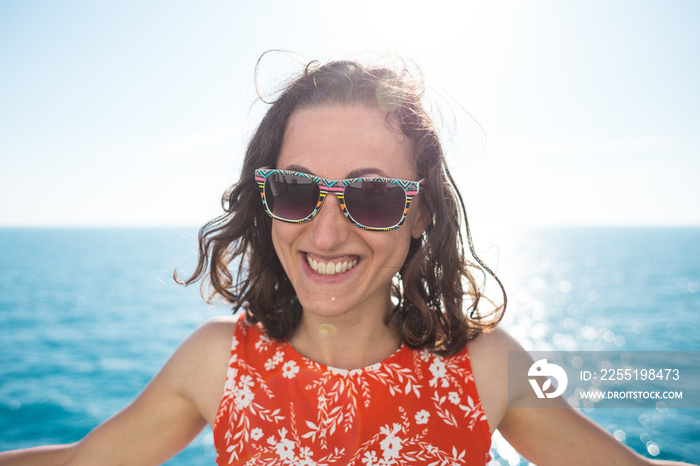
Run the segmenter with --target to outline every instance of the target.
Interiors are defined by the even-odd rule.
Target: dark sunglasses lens
[[[265,199],[268,207],[272,214],[283,219],[294,221],[301,220],[309,216],[315,208],[319,199],[319,186],[314,181],[297,175],[277,174],[273,174],[266,179],[265,188]]]
[[[400,221],[403,215],[406,203],[406,194],[404,189],[396,184],[376,181],[363,181],[348,185],[345,189],[345,206],[350,216],[358,223],[364,226],[374,228],[388,228],[397,225]]]

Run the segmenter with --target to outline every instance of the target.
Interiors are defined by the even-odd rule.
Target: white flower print
[[[271,343],[271,339],[265,334],[261,334],[258,340],[255,344],[255,349],[259,351],[263,351],[266,350]]]
[[[429,351],[424,349],[422,349],[418,351],[418,355],[419,359],[425,362],[427,362],[433,354]]]
[[[238,387],[242,389],[245,388],[252,389],[254,385],[254,381],[250,375],[242,375],[238,383]]]
[[[394,460],[399,457],[399,452],[403,447],[401,438],[394,436],[401,428],[400,424],[394,423],[392,430],[389,430],[388,426],[383,427],[379,430],[387,436],[380,443],[380,447],[383,451],[383,459],[389,464],[394,462],[390,460]]]
[[[373,451],[367,451],[369,452],[365,452],[365,454],[362,460],[362,462],[366,464],[368,466],[374,466],[377,461],[377,457],[375,452]]]
[[[316,462],[315,462],[310,458],[313,454],[312,450],[308,447],[300,447],[299,457],[295,459],[295,464],[299,466],[316,466]]]
[[[240,410],[247,408],[254,399],[254,395],[252,391],[247,387],[245,387],[236,391],[233,396],[236,408]]]
[[[283,376],[286,378],[294,378],[296,375],[300,370],[299,366],[293,361],[287,361],[283,366]]]
[[[393,436],[389,436],[380,442],[380,446],[383,450],[383,455],[385,460],[395,459],[399,456],[399,452],[402,448],[402,439],[398,437]]]
[[[242,375],[238,383],[235,391],[233,395],[234,402],[237,409],[240,410],[247,408],[254,399],[254,394],[252,390],[254,383],[253,378],[247,375]]]
[[[263,432],[261,428],[254,428],[251,432],[251,437],[256,441],[263,437]]]
[[[461,399],[458,393],[456,392],[450,392],[449,394],[449,398],[450,402],[456,405],[458,405],[461,403]]]
[[[276,445],[276,452],[281,460],[294,460],[294,443],[290,440],[285,438],[281,438],[279,442]]]
[[[417,413],[416,412],[415,418],[416,424],[427,424],[430,414],[427,410],[422,410]]]
[[[443,379],[447,374],[445,363],[440,357],[435,357],[435,359],[431,365],[430,365],[429,369],[433,375],[433,378],[429,381],[430,386],[436,386],[439,379]]]
[[[271,370],[278,366],[282,361],[283,361],[284,357],[283,353],[281,351],[277,351],[273,356],[266,361],[264,366],[266,370]]]

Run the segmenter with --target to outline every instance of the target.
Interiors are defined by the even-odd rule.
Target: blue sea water
[[[159,229],[0,229],[0,450],[43,444],[74,442],[134,399],[186,336],[209,317],[231,312],[226,306],[213,307],[202,303],[197,287],[183,288],[171,281],[173,268],[191,272],[195,259],[196,229],[163,228]],[[554,228],[519,231],[498,239],[498,258],[492,248],[484,254],[503,280],[509,293],[509,308],[503,323],[529,350],[627,350],[700,351],[700,228]],[[700,463],[700,409],[598,409],[585,413],[633,449],[645,455]],[[214,465],[212,436],[208,427],[190,446],[166,465]],[[494,464],[527,464],[498,436],[493,445]]]
[[[700,228],[683,228],[554,228],[519,231],[499,241],[498,271],[509,293],[509,308],[502,323],[528,350],[547,351],[700,351]],[[596,409],[585,413],[628,446],[645,456],[700,464],[700,409]],[[518,464],[512,451],[504,446],[501,456],[512,461],[501,460],[499,464]]]

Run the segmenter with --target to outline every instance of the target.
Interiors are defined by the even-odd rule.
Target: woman
[[[320,66],[313,63],[272,104],[248,146],[240,180],[224,197],[226,213],[201,229],[199,266],[186,284],[205,278],[213,292],[245,311],[242,318],[217,318],[205,324],[186,340],[140,396],[129,406],[74,445],[49,447],[0,454],[0,464],[140,465],[159,464],[179,451],[208,423],[213,428],[219,464],[486,464],[492,432],[497,428],[525,457],[538,464],[673,464],[640,458],[560,400],[555,408],[522,408],[534,395],[527,382],[508,393],[508,352],[523,349],[497,326],[505,306],[486,311],[474,273],[492,272],[475,257],[467,228],[468,246],[478,265],[466,261],[460,225],[467,220],[461,198],[447,170],[435,128],[421,105],[421,85],[404,70],[369,68],[343,60]]]

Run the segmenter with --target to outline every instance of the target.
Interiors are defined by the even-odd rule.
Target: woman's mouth
[[[359,259],[335,261],[325,261],[314,259],[307,254],[306,259],[308,265],[313,271],[321,275],[333,275],[349,271],[357,265]]]

